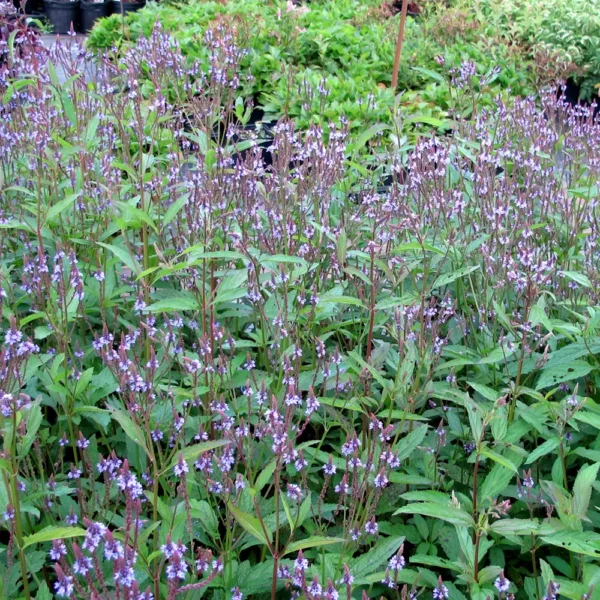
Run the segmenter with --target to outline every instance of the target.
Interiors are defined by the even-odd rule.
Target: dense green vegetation
[[[399,89],[388,89],[398,17],[382,17],[382,6],[342,1],[310,3],[310,12],[276,3],[152,5],[123,22],[114,16],[101,23],[90,38],[93,55],[68,38],[49,50],[7,20],[1,20],[0,117],[0,598],[98,600],[416,600],[600,600],[600,214],[600,119],[591,107],[569,105],[544,85],[574,68],[527,37],[527,28],[502,24],[501,5],[429,6],[408,25]],[[250,123],[258,105],[279,122],[267,126]]]

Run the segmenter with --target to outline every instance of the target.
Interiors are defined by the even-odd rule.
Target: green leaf
[[[272,479],[276,466],[276,460],[272,459],[267,465],[262,468],[258,476],[255,481],[254,488],[259,493]]]
[[[584,519],[588,520],[587,513],[591,497],[593,483],[596,481],[600,463],[586,465],[580,469],[576,478],[573,489],[573,513]]]
[[[162,228],[167,226],[177,215],[181,209],[185,206],[189,198],[189,193],[183,195],[176,200],[169,206],[164,215],[161,221]]]
[[[533,451],[530,454],[524,464],[530,464],[534,462],[543,456],[548,454],[555,450],[560,444],[560,440],[555,437],[547,440],[539,446]]]
[[[471,429],[472,438],[473,438],[478,446],[483,438],[483,432],[484,428],[483,423],[483,418],[481,414],[481,410],[477,404],[473,402],[466,402],[466,408]]]
[[[389,128],[389,125],[384,124],[380,123],[376,123],[361,133],[352,146],[352,151],[357,151],[363,147],[373,137]]]
[[[80,194],[79,192],[77,193],[71,194],[62,200],[52,205],[49,209],[46,215],[46,221],[51,222],[57,216],[72,205]]]
[[[187,296],[182,296],[180,297],[173,297],[161,300],[158,301],[148,306],[144,310],[145,313],[164,313],[177,311],[196,310],[199,308],[197,300],[195,298]]]
[[[421,67],[411,67],[411,69],[445,86],[447,85],[447,82],[443,76],[437,72],[430,69],[425,68]]]
[[[515,473],[510,469],[498,464],[496,464],[490,471],[479,488],[478,497],[481,503],[487,499],[492,500],[497,498],[506,488],[510,483]]]
[[[41,581],[36,594],[35,600],[52,600],[52,594],[49,589],[46,581]]]
[[[343,538],[318,536],[314,536],[291,543],[285,550],[285,554],[293,553],[310,548],[324,546],[339,543],[343,544],[346,540]]]
[[[582,286],[591,289],[592,285],[588,277],[584,274],[579,272],[569,271],[559,271],[559,276],[564,276]]]
[[[480,454],[511,470],[515,473],[518,473],[518,470],[514,463],[505,457],[487,447],[483,447],[480,451]]]
[[[46,542],[61,539],[65,539],[75,537],[80,537],[85,536],[86,530],[79,527],[50,527],[32,535],[26,536],[23,540],[23,549],[34,544]]]
[[[348,354],[348,358],[356,362],[362,369],[366,369],[383,388],[385,388],[387,384],[387,381],[382,375],[379,371],[365,361],[355,349]]]
[[[108,409],[110,410],[112,416],[119,424],[127,436],[135,443],[142,447],[148,456],[152,461],[152,456],[147,446],[141,429],[125,411],[117,407],[108,405]]]
[[[350,296],[340,295],[324,295],[319,297],[319,304],[325,304],[329,303],[336,304],[344,304],[356,306],[361,308],[365,308],[364,304],[358,299]]]
[[[494,402],[502,395],[496,391],[496,390],[485,385],[473,382],[468,382],[469,386],[473,388],[476,392],[480,393],[483,397],[492,402]]]
[[[575,413],[574,418],[578,421],[585,423],[595,428],[600,430],[600,415],[595,414],[588,411],[579,411]]]
[[[256,539],[265,545],[270,546],[270,536],[267,538],[258,518],[255,517],[242,511],[229,502],[227,505],[229,510],[241,527]]]
[[[429,502],[411,504],[402,507],[392,514],[394,515],[403,514],[418,514],[440,519],[456,525],[461,525],[469,527],[474,527],[474,522],[472,516],[463,510],[450,505],[444,506],[443,505]]]
[[[107,244],[101,242],[97,242],[97,244],[107,249],[112,253],[125,265],[134,273],[138,274],[141,270],[139,266],[135,260],[131,256],[128,251],[122,248],[113,245]]]
[[[35,402],[31,403],[27,411],[26,425],[27,431],[18,448],[20,457],[25,457],[28,453],[35,440],[37,433],[42,422],[42,413],[40,405],[41,400],[36,400]]]
[[[158,233],[158,231],[154,222],[150,216],[143,210],[131,204],[124,202],[116,201],[115,204],[126,213],[130,213],[134,217],[151,227],[151,229]]]
[[[288,522],[290,526],[291,532],[293,533],[295,526],[294,520],[291,511],[291,509],[285,495],[281,495],[281,502]]]
[[[372,573],[384,563],[395,553],[396,553],[404,541],[404,536],[397,536],[388,538],[380,538],[377,544],[366,553],[348,562],[349,569],[356,579],[362,578]]]
[[[576,360],[568,364],[550,367],[550,360],[544,368],[538,381],[535,389],[540,390],[549,387],[554,387],[564,382],[569,381],[583,377],[590,373],[594,369],[591,365],[583,360]]]
[[[575,553],[582,554],[593,557],[600,558],[600,534],[588,531],[583,532],[569,531],[565,531],[556,533],[552,535],[542,536],[541,538],[545,543],[560,547]]]
[[[479,265],[471,265],[471,266],[458,269],[457,270],[447,274],[441,275],[437,278],[431,288],[432,290],[440,287],[448,285],[458,279],[466,276],[480,268]]]
[[[201,525],[205,528],[206,533],[212,536],[218,536],[218,519],[212,507],[204,500],[190,499],[191,517],[199,520]]]
[[[428,429],[428,425],[421,425],[423,426],[418,426],[399,441],[393,449],[398,452],[398,457],[400,460],[404,460],[411,456],[411,455],[423,441],[427,433]]]
[[[435,556],[423,555],[419,554],[415,554],[410,556],[410,563],[422,564],[435,567],[452,570],[452,571],[461,572],[461,568],[450,560]]]
[[[533,533],[537,533],[540,527],[539,522],[535,520],[527,519],[501,519],[491,524],[490,529],[494,532],[504,536],[517,535],[527,535]]]

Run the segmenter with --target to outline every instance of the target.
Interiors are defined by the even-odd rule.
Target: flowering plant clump
[[[244,54],[222,24],[204,36],[211,68],[185,60],[176,43],[159,28],[126,51],[123,62],[99,61],[92,81],[88,53],[71,41],[26,61],[15,55],[0,71],[0,306],[3,345],[0,354],[2,593],[5,598],[186,599],[298,598],[336,600],[340,598],[596,598],[599,585],[598,409],[596,391],[600,345],[598,187],[600,180],[600,123],[591,109],[570,107],[553,93],[477,112],[445,138],[423,135],[412,148],[389,145],[374,159],[372,146],[348,141],[346,126],[297,132],[289,119],[279,121],[266,148],[258,132],[240,142],[238,117],[245,109],[236,68]],[[458,103],[472,101],[474,71],[467,64],[452,74]]]

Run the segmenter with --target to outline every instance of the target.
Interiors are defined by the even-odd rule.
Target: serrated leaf
[[[126,412],[119,408],[108,405],[108,408],[111,413],[111,415],[119,424],[126,435],[134,442],[143,448],[150,460],[152,460],[152,456],[146,444],[142,430],[140,428]]]
[[[254,488],[258,493],[263,489],[265,485],[271,481],[276,467],[276,460],[272,459],[266,466],[262,468],[260,473],[255,481]]]
[[[363,302],[357,298],[349,296],[341,295],[324,295],[319,297],[319,304],[343,304],[355,306],[362,308],[365,308]]]
[[[445,274],[438,277],[435,281],[431,288],[433,290],[439,287],[446,286],[460,278],[464,277],[477,270],[480,268],[479,265],[471,265],[471,266],[460,268],[450,273]]]
[[[167,209],[161,221],[162,228],[167,226],[177,215],[181,209],[185,206],[189,198],[189,193],[188,193],[181,196],[170,205]]]
[[[159,300],[144,308],[145,313],[164,313],[177,311],[198,310],[199,307],[196,299],[188,296],[183,296],[181,297],[175,297]]]
[[[137,274],[141,271],[140,267],[137,263],[131,256],[128,251],[122,248],[118,247],[114,245],[106,244],[101,242],[97,242],[97,244],[105,248],[115,255],[121,262],[129,268],[132,272]]]
[[[540,390],[549,387],[557,386],[561,383],[578,379],[585,376],[591,372],[593,368],[590,364],[582,360],[575,360],[569,364],[550,367],[549,362],[542,371],[541,375],[536,385],[536,390]]]
[[[232,515],[242,528],[256,539],[265,545],[270,546],[270,533],[268,538],[267,538],[258,518],[242,511],[229,502],[227,506]]]
[[[571,531],[567,531],[540,537],[544,542],[570,551],[576,553],[594,557],[600,559],[600,534],[587,531],[583,532]]]
[[[543,443],[534,450],[530,454],[524,464],[530,464],[534,462],[543,456],[550,453],[558,447],[561,441],[557,438],[550,438]]]
[[[27,548],[27,547],[37,543],[41,543],[50,541],[75,537],[80,537],[85,536],[86,530],[79,527],[51,527],[28,536],[23,539],[23,548]]]
[[[285,550],[285,554],[293,553],[310,548],[324,546],[339,543],[344,543],[346,539],[342,538],[318,536],[314,536],[291,543]]]
[[[396,536],[389,538],[381,538],[377,544],[366,553],[356,558],[349,561],[348,565],[353,576],[357,579],[362,578],[374,572],[395,553],[396,553],[404,541],[404,536]]]
[[[518,473],[518,470],[514,463],[505,457],[487,447],[483,447],[480,451],[480,454],[507,468],[515,473]]]
[[[514,471],[499,464],[496,464],[490,471],[479,488],[478,495],[480,502],[482,502],[488,499],[493,501],[501,494],[510,483],[514,477]]]
[[[514,535],[526,535],[538,532],[540,526],[538,521],[529,519],[502,519],[492,523],[490,527],[491,531],[505,536]]]
[[[592,491],[592,484],[596,481],[600,463],[588,465],[581,468],[578,473],[573,488],[573,513],[580,516],[580,518],[587,520],[587,513]]]
[[[423,516],[427,516],[440,519],[456,525],[461,525],[469,527],[474,527],[474,522],[472,516],[465,511],[449,505],[445,506],[436,503],[426,502],[410,504],[402,507],[393,513],[394,515],[403,514],[419,514]]]
[[[394,447],[394,451],[398,452],[398,457],[400,460],[404,460],[411,456],[411,455],[423,441],[427,433],[428,429],[428,425],[423,425],[417,427],[401,439],[399,441]]]

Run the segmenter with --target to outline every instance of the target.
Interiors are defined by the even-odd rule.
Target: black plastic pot
[[[146,6],[146,0],[142,0],[139,2],[122,2],[118,0],[113,0],[113,13],[125,15],[131,12],[135,12],[140,10]]]
[[[78,30],[80,7],[80,0],[72,1],[50,0],[44,0],[44,3],[46,16],[52,25],[55,33],[64,34],[70,32],[72,23],[73,30]]]
[[[24,14],[28,15],[32,15],[38,13],[38,0],[26,0],[24,7]],[[20,12],[21,4],[20,0],[13,0],[14,5]]]
[[[80,31],[83,33],[87,33],[91,30],[98,19],[109,16],[112,12],[113,6],[112,0],[100,2],[91,2],[83,0],[81,2]]]

